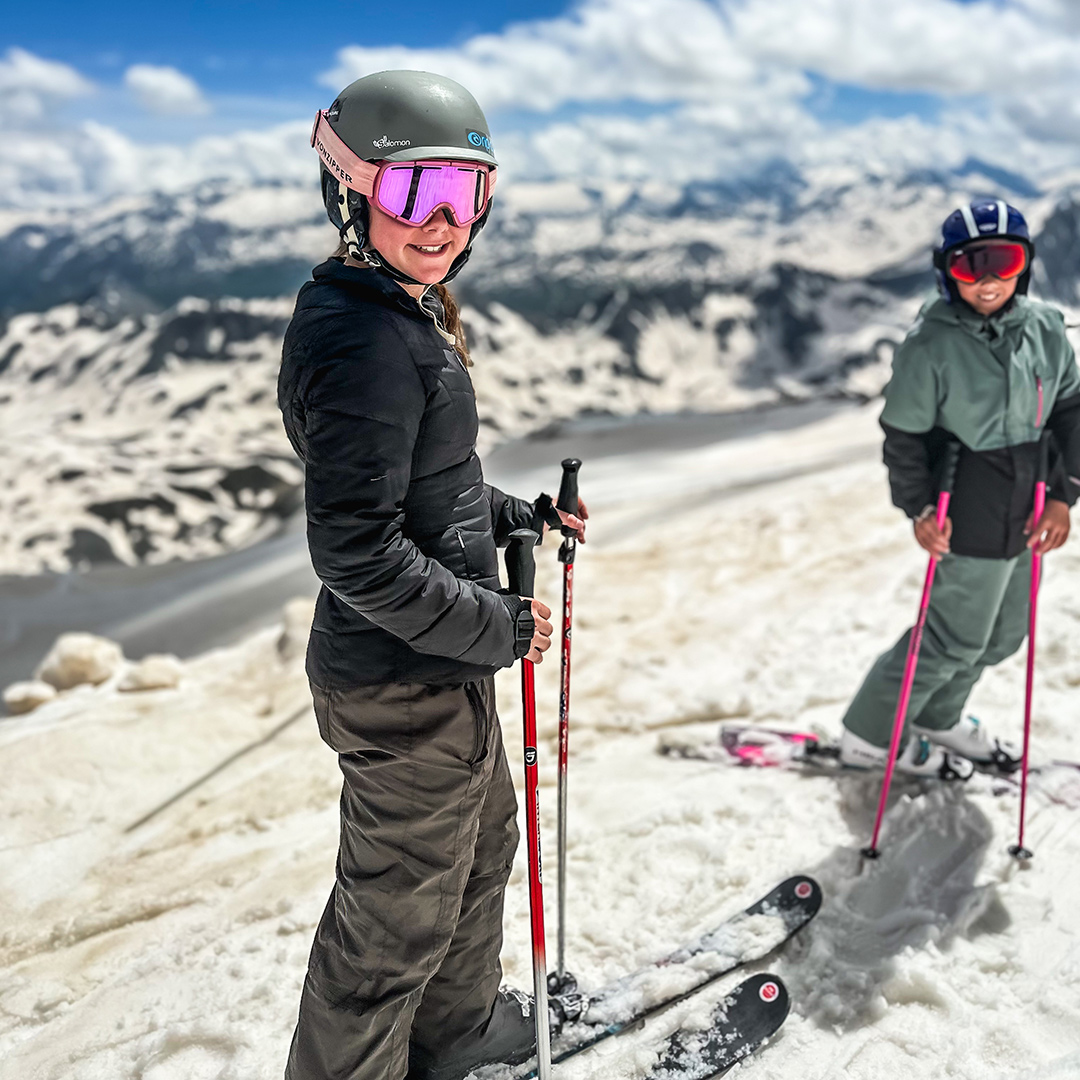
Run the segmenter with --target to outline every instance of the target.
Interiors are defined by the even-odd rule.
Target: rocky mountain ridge
[[[182,196],[127,200],[57,221],[9,213],[0,218],[0,431],[0,572],[27,573],[112,560],[128,562],[197,558],[247,544],[274,531],[302,500],[302,474],[281,429],[274,395],[280,343],[296,287],[334,245],[334,236],[308,187],[269,186],[241,191],[210,183]],[[884,384],[892,351],[933,282],[926,265],[933,225],[970,190],[985,190],[1003,178],[977,175],[891,179],[824,173],[813,178],[781,172],[757,186],[698,185],[684,191],[523,184],[500,187],[500,205],[456,289],[465,307],[485,447],[583,417],[746,408],[821,393],[873,396]],[[1024,204],[1039,235],[1038,290],[1064,304],[1080,302],[1080,187],[1066,183],[1037,197],[1014,189],[1004,195]]]

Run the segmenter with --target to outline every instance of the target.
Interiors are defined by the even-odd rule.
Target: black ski
[[[691,943],[659,960],[621,978],[591,994],[556,993],[548,1001],[560,1021],[559,1032],[552,1045],[552,1063],[565,1061],[609,1038],[638,1027],[643,1021],[690,996],[740,966],[765,958],[811,920],[820,908],[822,897],[819,885],[807,875],[789,878],[753,904]],[[665,992],[659,997],[650,985],[661,968],[665,971]],[[535,1075],[535,1071],[524,1074],[523,1080]]]
[[[781,1027],[788,1014],[790,1005],[788,993],[782,981],[773,974],[759,974],[748,979],[735,988],[717,1007],[709,1027],[700,1031],[677,1030],[668,1040],[658,1064],[648,1075],[648,1080],[705,1080],[724,1075],[737,1063],[754,1052]]]

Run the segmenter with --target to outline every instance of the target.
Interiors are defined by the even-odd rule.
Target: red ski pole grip
[[[510,534],[505,556],[510,591],[519,596],[533,598],[535,589],[535,571],[534,548],[539,540],[538,534],[530,529],[519,529]]]

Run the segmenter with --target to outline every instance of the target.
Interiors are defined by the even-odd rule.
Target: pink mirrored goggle
[[[383,212],[403,223],[422,225],[437,210],[446,208],[457,226],[469,225],[479,219],[486,210],[495,186],[496,170],[485,164],[465,161],[441,160],[372,163],[359,158],[336,134],[327,119],[325,110],[317,114],[310,143],[318,152],[325,166],[342,184],[367,197]]]

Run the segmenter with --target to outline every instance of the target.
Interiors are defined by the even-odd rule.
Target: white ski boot
[[[968,716],[961,719],[952,729],[934,730],[912,725],[911,730],[916,734],[947,750],[980,764],[992,765],[1003,773],[1011,773],[1021,766],[1022,752],[1012,743],[991,737],[976,717]]]
[[[906,745],[897,758],[896,770],[907,775],[948,780],[967,780],[975,770],[972,762],[933,745],[927,738],[917,735],[909,738]],[[840,739],[839,759],[843,766],[862,769],[884,769],[889,749],[875,746],[845,728]]]

